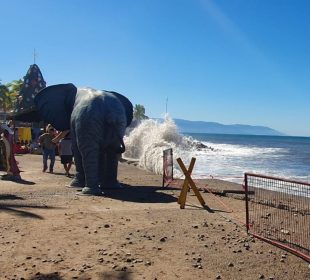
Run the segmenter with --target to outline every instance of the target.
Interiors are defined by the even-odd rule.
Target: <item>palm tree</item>
[[[138,120],[142,120],[147,119],[149,118],[145,115],[145,109],[143,105],[137,104],[136,104],[134,108],[134,112],[133,113],[134,119]]]

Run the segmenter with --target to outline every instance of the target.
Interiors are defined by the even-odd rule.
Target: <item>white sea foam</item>
[[[251,147],[242,145],[222,144],[206,142],[201,142],[204,144],[213,148],[215,152],[219,155],[224,156],[233,156],[231,157],[237,156],[248,157],[252,157],[256,155],[264,155],[264,154],[269,156],[273,154],[278,157],[279,152],[282,152],[286,150],[282,148],[255,147]]]
[[[204,150],[196,151],[195,156],[197,159],[197,166],[192,175],[197,178],[216,178],[241,183],[245,172],[273,174],[273,170],[268,170],[266,163],[266,160],[270,162],[274,159],[277,159],[283,156],[287,151],[283,148],[258,147],[234,144],[223,144],[207,142],[202,143],[208,147],[212,147],[212,152]]]
[[[177,127],[171,118],[167,117],[164,122],[148,119],[149,120],[144,120],[136,127],[132,130],[129,135],[125,137],[124,141],[126,146],[126,150],[124,157],[136,159],[139,161],[139,166],[145,169],[149,170],[158,174],[162,174],[163,170],[163,151],[166,149],[173,148],[173,156],[174,160],[179,157],[186,162],[190,159],[194,150],[195,141],[190,137],[186,137],[180,134]],[[173,171],[176,177],[180,172],[176,169]]]
[[[249,187],[260,188],[274,191],[282,193],[291,194],[297,196],[305,197],[310,198],[310,189],[308,185],[304,185],[304,184],[285,181],[280,182],[275,179],[269,179],[257,177],[253,180],[253,176],[252,178],[251,175],[248,178],[248,185]]]

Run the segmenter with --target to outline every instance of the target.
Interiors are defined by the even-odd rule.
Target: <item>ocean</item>
[[[164,149],[172,148],[174,156],[174,171],[175,177],[183,177],[175,158],[181,157],[185,164],[189,164],[191,157],[196,157],[196,163],[193,172],[192,177],[197,179],[208,178],[220,179],[233,182],[242,183],[245,172],[250,172],[306,182],[310,182],[310,137],[274,136],[239,135],[192,133],[180,133],[173,120],[168,118],[162,123],[152,120],[146,120],[129,132],[125,138],[125,143],[127,150],[124,156],[138,161],[140,167],[149,170],[158,174],[162,174],[163,165],[162,158]],[[201,143],[207,147],[201,147],[200,143]]]

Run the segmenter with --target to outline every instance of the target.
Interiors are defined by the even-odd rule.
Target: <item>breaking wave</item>
[[[141,168],[151,171],[157,174],[163,174],[163,151],[170,148],[173,148],[173,156],[174,160],[180,157],[186,163],[194,154],[201,143],[191,137],[180,134],[176,125],[171,118],[166,117],[164,121],[162,122],[150,119],[141,121],[136,127],[131,130],[127,136],[125,136],[124,140],[126,147],[126,151],[123,157],[137,160]],[[181,175],[179,170],[175,168],[174,173],[175,177],[179,177]],[[174,162],[174,166],[176,167],[178,163]]]

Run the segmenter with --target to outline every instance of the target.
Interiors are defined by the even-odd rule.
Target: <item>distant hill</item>
[[[186,133],[202,133],[225,134],[235,134],[258,135],[281,136],[286,135],[269,127],[261,126],[244,125],[238,124],[226,125],[214,122],[196,121],[192,121],[180,119],[173,119],[180,131]]]

